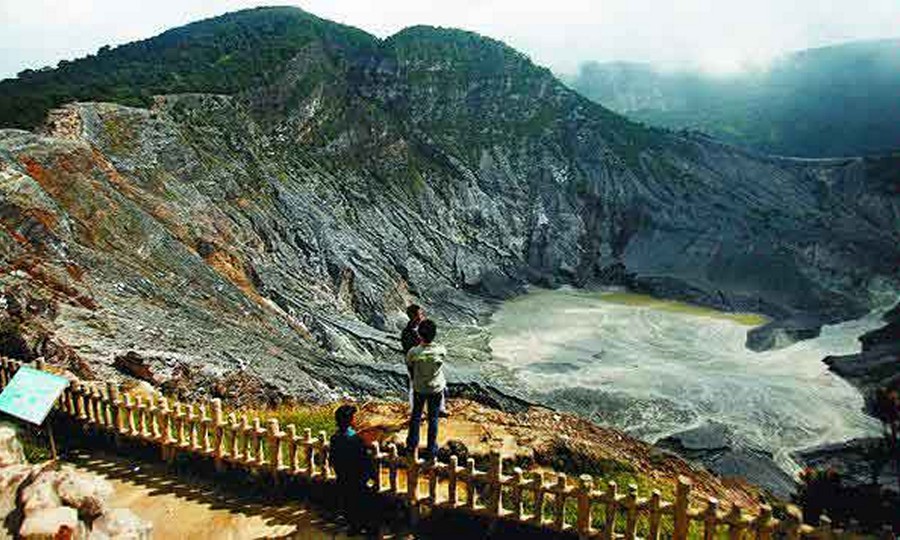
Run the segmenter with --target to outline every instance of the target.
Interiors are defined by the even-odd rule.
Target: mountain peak
[[[168,30],[154,37],[112,48],[103,46],[97,54],[71,61],[61,61],[55,69],[25,70],[17,78],[0,81],[0,127],[33,128],[41,123],[48,110],[70,101],[108,101],[137,106],[149,106],[152,95],[196,92],[230,94],[269,83],[279,78],[290,60],[313,41],[322,42],[328,50],[337,54],[352,54],[377,48],[378,39],[361,30],[322,19],[293,6],[255,8],[228,13]]]

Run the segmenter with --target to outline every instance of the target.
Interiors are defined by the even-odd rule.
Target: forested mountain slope
[[[629,117],[652,125],[680,129],[700,130],[723,140],[780,155],[809,157],[854,156],[889,153],[900,149],[900,101],[897,97],[900,86],[900,39],[857,42],[803,51],[781,58],[765,69],[730,75],[711,75],[688,71],[675,72],[657,71],[651,65],[624,63],[585,63],[577,75],[568,81],[573,88],[597,102]]]

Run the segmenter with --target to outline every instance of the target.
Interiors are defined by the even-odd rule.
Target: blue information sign
[[[37,425],[41,424],[62,392],[68,386],[69,381],[63,377],[25,366],[22,366],[16,373],[0,394],[0,411]]]

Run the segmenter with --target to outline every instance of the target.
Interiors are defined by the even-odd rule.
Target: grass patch
[[[247,409],[235,411],[239,417],[245,415],[249,418],[259,417],[264,426],[269,419],[277,419],[282,430],[289,424],[295,424],[299,434],[306,428],[310,428],[315,437],[321,430],[330,435],[337,429],[334,420],[334,411],[341,404],[318,405],[296,404],[289,404],[273,408]]]

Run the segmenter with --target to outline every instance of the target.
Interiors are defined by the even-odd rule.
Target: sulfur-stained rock
[[[26,516],[19,530],[19,537],[25,540],[54,540],[58,538],[76,538],[79,525],[77,511],[73,508],[61,506],[54,508],[45,508]]]
[[[110,510],[98,518],[93,524],[90,536],[90,540],[150,540],[153,528],[152,523],[143,520],[129,509],[118,508]]]
[[[88,520],[93,519],[103,513],[113,492],[113,487],[109,482],[98,476],[86,474],[72,470],[64,470],[58,474],[56,486],[57,492],[61,500],[66,504],[77,509],[81,517]]]

